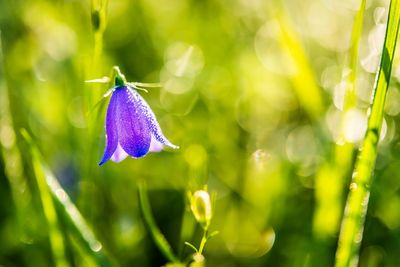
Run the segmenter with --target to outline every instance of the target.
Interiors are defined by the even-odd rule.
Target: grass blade
[[[317,175],[316,180],[316,189],[317,209],[314,215],[314,231],[318,237],[334,236],[337,232],[342,212],[342,196],[344,189],[345,178],[349,172],[353,157],[354,145],[346,141],[344,137],[344,119],[346,112],[356,107],[356,95],[355,91],[356,85],[356,80],[359,58],[359,45],[362,33],[362,29],[366,0],[361,0],[359,9],[355,15],[349,54],[348,68],[350,72],[347,78],[346,89],[344,101],[344,108],[341,117],[341,121],[339,137],[340,142],[334,145],[334,149],[333,160],[324,162]]]
[[[350,186],[350,190],[347,201],[337,249],[335,267],[354,266],[358,264],[358,254],[362,238],[364,223],[368,205],[372,175],[377,155],[377,147],[379,139],[383,117],[385,99],[391,75],[391,71],[395,50],[400,20],[400,0],[392,0],[390,6],[385,38],[383,48],[380,65],[376,77],[376,79],[367,130],[362,146],[359,152],[352,179]]]
[[[356,15],[354,22],[352,34],[351,39],[351,44],[349,58],[349,68],[350,72],[347,81],[347,85],[344,102],[344,110],[345,112],[354,107],[356,103],[356,95],[355,91],[356,85],[356,78],[358,62],[359,49],[359,45],[361,37],[363,20],[366,2],[366,0],[361,0],[360,7]]]
[[[168,242],[157,226],[154,219],[152,215],[150,206],[145,186],[142,182],[138,187],[139,193],[140,205],[143,215],[144,219],[148,226],[151,234],[155,243],[160,250],[166,258],[170,261],[175,263],[179,262],[172,249]]]
[[[58,267],[65,267],[69,266],[65,256],[64,239],[58,219],[55,206],[47,183],[47,179],[48,175],[43,168],[41,163],[39,160],[40,155],[38,150],[32,146],[32,161],[33,169],[39,191],[39,194],[41,201],[45,217],[48,224],[50,244],[53,254],[55,265]],[[24,131],[23,134],[31,145],[32,143],[26,131]]]
[[[109,261],[102,251],[102,245],[95,237],[77,208],[70,199],[68,195],[63,189],[44,161],[38,149],[33,143],[29,135],[26,131],[22,131],[22,134],[28,142],[30,146],[35,175],[38,180],[41,197],[45,203],[43,208],[48,209],[49,216],[46,214],[52,224],[51,233],[53,236],[51,240],[54,244],[57,254],[63,247],[57,243],[62,239],[61,232],[55,230],[57,217],[58,214],[66,226],[67,230],[78,242],[78,243],[85,253],[85,255],[93,259],[97,266],[102,266],[106,267],[111,265]],[[55,254],[60,258],[62,255]],[[70,266],[68,265],[56,265],[59,266]]]
[[[280,29],[280,34],[279,38],[282,46],[287,54],[292,58],[296,68],[296,72],[292,78],[294,86],[295,92],[301,104],[310,116],[312,118],[317,119],[319,115],[323,112],[324,106],[320,88],[317,83],[309,61],[301,43],[300,39],[283,13],[278,18]]]

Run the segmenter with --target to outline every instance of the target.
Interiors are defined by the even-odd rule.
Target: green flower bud
[[[192,195],[191,200],[191,209],[194,216],[197,221],[201,224],[203,228],[208,228],[209,225],[212,217],[212,210],[210,196],[208,192],[203,190],[198,190]]]

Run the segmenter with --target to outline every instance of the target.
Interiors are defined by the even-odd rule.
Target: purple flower
[[[105,123],[106,133],[106,145],[104,154],[99,164],[100,166],[110,159],[115,162],[119,162],[126,158],[128,155],[134,158],[139,158],[144,156],[149,152],[157,152],[161,151],[164,145],[175,149],[179,147],[172,144],[163,134],[154,114],[144,99],[139,95],[135,89],[128,85],[121,85],[114,88],[107,110]]]

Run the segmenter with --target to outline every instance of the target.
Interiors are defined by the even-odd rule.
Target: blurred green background
[[[21,129],[26,129],[43,155],[43,159],[58,179],[102,245],[113,266],[162,266],[168,262],[154,243],[140,211],[137,189],[139,183],[146,181],[152,211],[158,226],[180,259],[186,259],[193,251],[184,245],[185,241],[198,245],[202,232],[190,211],[187,193],[207,186],[214,199],[214,214],[210,228],[220,232],[205,245],[206,266],[333,266],[338,234],[356,151],[366,128],[367,112],[384,37],[389,1],[367,0],[356,70],[349,67],[352,26],[361,1],[295,0],[286,1],[246,0],[172,0],[109,1],[107,9],[101,1],[57,0],[1,0],[0,5],[1,50],[0,55],[0,138],[2,152],[0,160],[0,266],[57,266],[49,240],[49,231],[33,169],[30,147],[21,135]],[[385,110],[385,116],[360,257],[360,266],[400,266],[400,171],[399,119],[400,107],[400,66],[397,52]],[[153,109],[165,134],[179,149],[150,154],[140,159],[129,158],[118,164],[111,162],[98,166],[104,147],[104,117],[107,101],[93,108],[108,89],[107,85],[88,84],[83,81],[108,76],[113,65],[118,65],[129,81],[163,83],[163,88],[151,88],[148,93],[139,91]],[[61,219],[57,226],[62,235],[67,266],[97,266],[84,253]],[[351,73],[356,74],[355,103],[343,112],[345,92]],[[92,29],[99,23],[100,29]]]

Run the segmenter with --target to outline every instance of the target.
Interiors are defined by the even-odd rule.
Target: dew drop
[[[96,241],[91,244],[90,245],[91,249],[95,252],[99,252],[102,248],[102,246],[100,242]]]
[[[357,190],[358,186],[355,182],[352,182],[349,187],[350,191],[354,191]]]

